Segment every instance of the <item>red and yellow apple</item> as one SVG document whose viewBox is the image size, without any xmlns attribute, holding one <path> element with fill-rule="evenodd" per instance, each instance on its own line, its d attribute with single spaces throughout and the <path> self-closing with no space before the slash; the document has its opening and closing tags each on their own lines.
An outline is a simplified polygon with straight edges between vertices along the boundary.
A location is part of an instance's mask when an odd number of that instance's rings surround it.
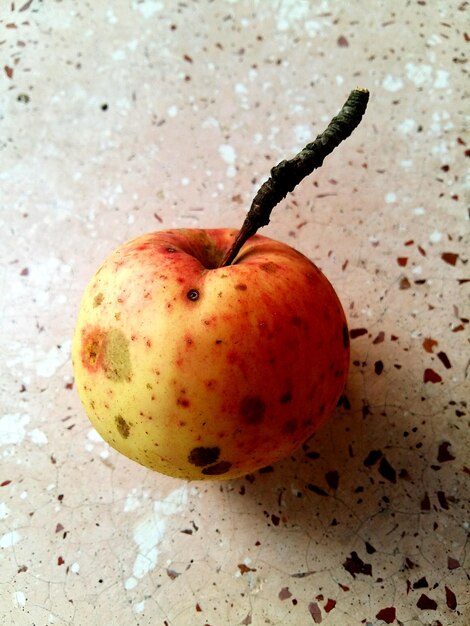
<svg viewBox="0 0 470 626">
<path fill-rule="evenodd" d="M 308 258 L 287 245 L 256 234 L 247 241 L 231 266 L 218 267 L 238 232 L 230 229 L 176 229 L 145 234 L 119 247 L 110 255 L 88 284 L 81 303 L 71 351 L 78 394 L 94 427 L 108 443 L 130 459 L 165 474 L 186 479 L 225 479 L 244 475 L 289 455 L 330 416 L 345 385 L 349 361 L 349 337 L 344 312 L 332 285 Z"/>
</svg>

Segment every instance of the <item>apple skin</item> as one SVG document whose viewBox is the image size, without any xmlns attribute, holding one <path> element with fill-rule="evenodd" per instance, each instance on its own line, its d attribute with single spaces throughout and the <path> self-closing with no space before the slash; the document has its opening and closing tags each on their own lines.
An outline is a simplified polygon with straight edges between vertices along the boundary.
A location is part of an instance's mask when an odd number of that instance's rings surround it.
<svg viewBox="0 0 470 626">
<path fill-rule="evenodd" d="M 249 238 L 231 266 L 216 268 L 238 231 L 230 229 L 176 229 L 145 234 L 117 248 L 98 270 L 84 291 L 73 340 L 72 355 L 77 390 L 92 425 L 110 445 L 131 459 L 158 472 L 185 479 L 226 479 L 245 475 L 289 455 L 326 421 L 335 407 L 346 380 L 349 363 L 349 333 L 343 309 L 333 287 L 317 267 L 301 253 L 283 243 L 258 235 Z"/>
</svg>

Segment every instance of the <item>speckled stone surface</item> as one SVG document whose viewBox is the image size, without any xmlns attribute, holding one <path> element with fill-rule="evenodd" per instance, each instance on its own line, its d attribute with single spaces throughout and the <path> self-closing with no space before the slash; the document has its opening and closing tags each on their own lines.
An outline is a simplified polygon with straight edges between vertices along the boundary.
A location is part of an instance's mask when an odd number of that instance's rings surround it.
<svg viewBox="0 0 470 626">
<path fill-rule="evenodd" d="M 286 0 L 225 2 L 2 0 L 0 8 L 1 91 L 0 190 L 0 353 L 0 625 L 5 626 L 120 626 L 351 625 L 464 626 L 470 622 L 469 559 L 469 288 L 468 161 L 470 140 L 465 128 L 468 105 L 468 3 L 463 1 L 361 2 Z M 359 129 L 279 206 L 262 233 L 296 246 L 323 269 L 342 299 L 350 323 L 352 354 L 348 384 L 332 420 L 291 458 L 261 472 L 227 483 L 186 483 L 152 473 L 112 451 L 90 426 L 75 391 L 70 356 L 71 337 L 81 293 L 94 270 L 112 249 L 129 238 L 158 228 L 237 226 L 271 166 L 294 153 L 321 131 L 356 85 L 371 89 L 369 110 Z"/>
</svg>

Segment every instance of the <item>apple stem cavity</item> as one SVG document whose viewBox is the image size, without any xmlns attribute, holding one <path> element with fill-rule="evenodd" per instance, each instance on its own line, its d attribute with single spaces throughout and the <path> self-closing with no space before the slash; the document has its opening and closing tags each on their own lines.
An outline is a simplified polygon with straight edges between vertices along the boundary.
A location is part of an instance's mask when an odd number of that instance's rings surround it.
<svg viewBox="0 0 470 626">
<path fill-rule="evenodd" d="M 253 200 L 244 222 L 233 243 L 223 259 L 219 267 L 224 267 L 232 264 L 245 242 L 256 233 L 258 229 L 268 224 L 273 208 L 307 176 L 322 165 L 325 158 L 343 141 L 350 136 L 353 131 L 359 124 L 365 112 L 369 98 L 369 90 L 361 88 L 357 88 L 352 91 L 337 116 L 332 119 L 326 129 L 293 158 L 289 160 L 284 160 L 271 169 L 271 176 L 261 187 Z"/>
</svg>

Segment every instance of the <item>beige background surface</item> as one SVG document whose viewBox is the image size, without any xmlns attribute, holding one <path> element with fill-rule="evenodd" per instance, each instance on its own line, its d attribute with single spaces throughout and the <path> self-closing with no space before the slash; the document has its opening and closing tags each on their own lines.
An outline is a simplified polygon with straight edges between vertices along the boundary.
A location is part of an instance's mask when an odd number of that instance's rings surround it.
<svg viewBox="0 0 470 626">
<path fill-rule="evenodd" d="M 285 1 L 28 0 L 2 0 L 0 10 L 1 99 L 0 310 L 0 625 L 5 626 L 115 626 L 356 625 L 464 625 L 470 623 L 469 562 L 469 302 L 468 171 L 469 141 L 464 115 L 468 107 L 468 2 L 435 0 L 400 2 Z M 276 162 L 290 156 L 320 132 L 356 84 L 371 89 L 370 108 L 359 130 L 274 212 L 272 222 L 262 233 L 295 246 L 317 263 L 333 283 L 346 308 L 352 335 L 352 364 L 345 395 L 332 420 L 293 457 L 268 470 L 233 482 L 188 484 L 152 473 L 111 451 L 90 426 L 74 389 L 70 357 L 71 336 L 81 292 L 102 259 L 118 244 L 141 233 L 159 228 L 239 226 L 255 191 Z"/>
</svg>

